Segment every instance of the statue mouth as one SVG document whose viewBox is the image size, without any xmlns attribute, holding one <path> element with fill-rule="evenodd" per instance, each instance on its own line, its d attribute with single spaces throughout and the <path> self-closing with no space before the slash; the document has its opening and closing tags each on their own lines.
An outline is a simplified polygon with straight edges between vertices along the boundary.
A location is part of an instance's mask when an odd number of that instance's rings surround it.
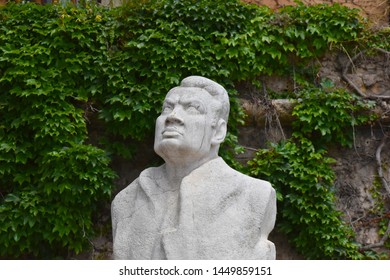
<svg viewBox="0 0 390 280">
<path fill-rule="evenodd" d="M 163 137 L 166 138 L 172 138 L 178 136 L 183 135 L 183 134 L 180 130 L 173 126 L 169 126 L 165 128 L 162 132 Z"/>
</svg>

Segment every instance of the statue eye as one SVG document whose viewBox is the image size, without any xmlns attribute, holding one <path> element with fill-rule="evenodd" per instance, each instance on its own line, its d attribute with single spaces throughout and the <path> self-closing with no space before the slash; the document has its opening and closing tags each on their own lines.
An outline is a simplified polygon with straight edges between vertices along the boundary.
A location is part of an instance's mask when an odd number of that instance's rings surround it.
<svg viewBox="0 0 390 280">
<path fill-rule="evenodd" d="M 187 109 L 187 110 L 192 111 L 199 111 L 199 105 L 192 105 L 192 104 L 188 106 Z"/>
<path fill-rule="evenodd" d="M 200 104 L 195 103 L 193 104 L 188 104 L 187 108 L 186 106 L 186 111 L 190 113 L 194 113 L 199 114 L 197 113 L 202 113 L 202 108 Z"/>
<path fill-rule="evenodd" d="M 172 112 L 173 109 L 172 106 L 165 104 L 167 105 L 164 105 L 162 109 L 162 113 L 168 113 Z"/>
</svg>

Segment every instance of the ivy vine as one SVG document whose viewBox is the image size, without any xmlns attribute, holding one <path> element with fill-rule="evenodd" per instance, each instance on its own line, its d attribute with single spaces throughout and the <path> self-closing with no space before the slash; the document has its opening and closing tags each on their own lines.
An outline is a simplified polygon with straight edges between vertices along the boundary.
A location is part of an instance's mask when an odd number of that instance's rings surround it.
<svg viewBox="0 0 390 280">
<path fill-rule="evenodd" d="M 265 178 L 271 182 L 277 190 L 279 202 L 280 213 L 278 223 L 280 230 L 289 236 L 291 241 L 302 254 L 310 259 L 360 259 L 364 256 L 359 252 L 359 246 L 354 242 L 352 229 L 341 221 L 341 214 L 335 208 L 335 195 L 333 190 L 335 175 L 331 167 L 335 160 L 327 156 L 326 147 L 330 144 L 336 143 L 346 146 L 352 146 L 353 127 L 366 123 L 375 116 L 357 114 L 368 110 L 374 103 L 364 101 L 342 89 L 333 89 L 327 81 L 319 88 L 311 88 L 303 90 L 297 93 L 298 102 L 293 111 L 294 116 L 292 137 L 285 141 L 273 144 L 267 149 L 262 149 L 257 152 L 255 158 L 249 162 L 250 173 L 254 176 Z"/>
<path fill-rule="evenodd" d="M 96 79 L 93 74 L 99 70 L 92 64 L 101 57 L 91 46 L 101 39 L 97 18 L 97 11 L 91 12 L 81 11 L 75 8 L 63 9 L 59 7 L 31 5 L 9 5 L 0 9 L 0 200 L 0 256 L 9 258 L 32 257 L 44 258 L 65 257 L 71 252 L 79 253 L 89 246 L 89 240 L 93 235 L 92 221 L 99 202 L 110 197 L 114 173 L 109 166 L 110 160 L 105 151 L 89 144 L 84 110 L 78 104 L 87 102 L 93 94 L 93 89 Z M 72 19 L 69 14 L 77 15 L 78 19 Z M 86 25 L 78 23 L 81 18 Z"/>
<path fill-rule="evenodd" d="M 60 256 L 66 257 L 69 252 L 80 252 L 88 248 L 93 234 L 93 216 L 100 202 L 108 200 L 113 187 L 112 180 L 115 176 L 110 166 L 110 156 L 115 155 L 132 158 L 138 142 L 153 133 L 154 121 L 160 110 L 163 99 L 167 91 L 188 75 L 202 75 L 218 81 L 228 89 L 232 104 L 229 125 L 230 132 L 222 154 L 230 163 L 235 164 L 233 151 L 240 149 L 237 143 L 237 127 L 243 123 L 244 115 L 238 104 L 234 84 L 239 81 L 250 81 L 261 75 L 290 74 L 293 69 L 303 68 L 309 61 L 322 55 L 332 46 L 353 50 L 360 37 L 369 42 L 370 37 L 356 11 L 337 5 L 325 5 L 285 7 L 277 11 L 232 0 L 158 0 L 131 1 L 122 7 L 110 9 L 86 3 L 83 7 L 55 5 L 8 4 L 0 9 L 0 256 L 48 258 Z M 358 100 L 338 91 L 327 92 L 327 96 L 317 89 L 310 89 L 299 98 L 306 100 L 295 114 L 302 117 L 295 130 L 303 135 L 295 135 L 284 144 L 278 144 L 268 151 L 260 151 L 252 166 L 252 175 L 268 176 L 275 171 L 275 177 L 270 179 L 277 187 L 287 208 L 281 208 L 284 219 L 303 225 L 295 244 L 311 258 L 356 258 L 355 248 L 332 206 L 331 182 L 334 176 L 329 166 L 332 161 L 310 134 L 323 135 L 324 145 L 332 139 L 346 145 L 349 140 L 338 133 L 350 121 L 358 123 L 364 120 L 345 118 L 338 128 L 330 127 L 331 120 L 323 126 L 319 124 L 322 116 L 314 116 L 309 107 L 303 107 L 316 94 L 337 108 L 348 114 L 364 106 Z M 290 160 L 291 173 L 280 174 L 279 168 L 287 168 L 285 160 Z M 313 226 L 314 238 L 304 233 L 304 225 Z M 317 251 L 309 252 L 312 240 L 316 240 Z M 289 194 L 286 186 L 296 182 Z M 284 223 L 285 232 L 293 233 L 288 230 L 288 223 Z M 312 198 L 316 203 L 307 207 Z M 271 163 L 284 162 L 277 167 Z M 316 123 L 317 129 L 309 130 Z"/>
</svg>

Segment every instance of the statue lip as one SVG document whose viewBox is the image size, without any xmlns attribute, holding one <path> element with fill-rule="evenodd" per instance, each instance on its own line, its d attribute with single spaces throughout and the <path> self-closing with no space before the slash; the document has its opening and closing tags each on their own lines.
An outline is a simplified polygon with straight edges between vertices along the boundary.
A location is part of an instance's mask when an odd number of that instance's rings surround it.
<svg viewBox="0 0 390 280">
<path fill-rule="evenodd" d="M 179 135 L 183 135 L 183 133 L 179 131 L 176 127 L 172 126 L 170 126 L 166 127 L 162 132 L 162 135 L 167 137 L 171 137 Z"/>
</svg>

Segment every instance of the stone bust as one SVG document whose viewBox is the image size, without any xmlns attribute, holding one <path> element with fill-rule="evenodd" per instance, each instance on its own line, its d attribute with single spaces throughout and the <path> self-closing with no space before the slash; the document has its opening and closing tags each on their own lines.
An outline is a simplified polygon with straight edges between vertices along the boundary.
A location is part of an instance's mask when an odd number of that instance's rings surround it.
<svg viewBox="0 0 390 280">
<path fill-rule="evenodd" d="M 216 82 L 200 76 L 191 76 L 184 79 L 179 86 L 172 89 L 167 93 L 161 114 L 156 121 L 154 150 L 166 161 L 162 166 L 149 168 L 141 172 L 140 176 L 114 198 L 112 205 L 113 245 L 113 258 L 119 259 L 275 259 L 275 248 L 273 243 L 268 240 L 268 235 L 274 227 L 276 212 L 276 199 L 275 192 L 269 182 L 249 177 L 229 167 L 218 155 L 219 147 L 226 135 L 229 110 L 229 100 L 226 90 Z"/>
</svg>

